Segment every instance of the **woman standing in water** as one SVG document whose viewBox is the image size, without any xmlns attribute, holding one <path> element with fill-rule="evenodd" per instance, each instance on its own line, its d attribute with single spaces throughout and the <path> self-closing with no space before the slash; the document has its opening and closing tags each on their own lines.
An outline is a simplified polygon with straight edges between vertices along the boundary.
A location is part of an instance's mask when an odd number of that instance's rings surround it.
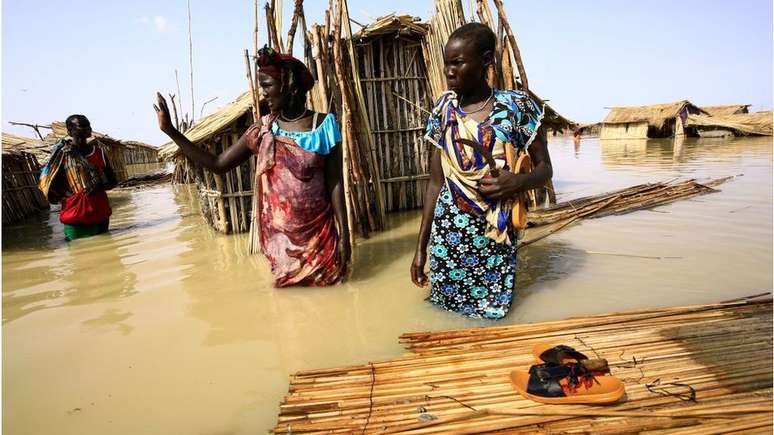
<svg viewBox="0 0 774 435">
<path fill-rule="evenodd" d="M 248 160 L 252 155 L 256 155 L 256 194 L 258 195 L 261 250 L 269 261 L 276 287 L 297 286 L 328 286 L 339 282 L 344 276 L 350 256 L 350 249 L 343 191 L 340 132 L 333 114 L 321 114 L 308 110 L 305 106 L 307 92 L 313 88 L 314 80 L 309 70 L 300 60 L 265 47 L 258 54 L 259 73 L 258 78 L 264 100 L 271 112 L 251 126 L 235 144 L 217 156 L 194 145 L 172 125 L 166 100 L 158 93 L 156 109 L 160 129 L 175 142 L 186 156 L 213 172 L 223 174 Z"/>
<path fill-rule="evenodd" d="M 487 70 L 493 64 L 496 38 L 490 27 L 477 23 L 469 23 L 452 32 L 444 50 L 445 74 L 449 90 L 443 93 L 435 105 L 427 123 L 426 139 L 434 145 L 431 161 L 431 170 L 415 255 L 411 267 L 412 282 L 423 288 L 428 282 L 425 269 L 428 241 L 430 245 L 430 278 L 431 290 L 429 301 L 445 309 L 476 318 L 500 319 L 505 316 L 512 302 L 516 267 L 516 231 L 511 225 L 511 206 L 518 193 L 544 185 L 553 176 L 544 133 L 541 128 L 542 108 L 524 91 L 491 89 L 487 82 Z M 535 168 L 528 174 L 513 174 L 506 165 L 505 148 L 511 145 L 518 152 L 529 151 Z M 473 140 L 492 156 L 499 171 L 488 167 L 486 156 L 464 142 Z"/>
</svg>

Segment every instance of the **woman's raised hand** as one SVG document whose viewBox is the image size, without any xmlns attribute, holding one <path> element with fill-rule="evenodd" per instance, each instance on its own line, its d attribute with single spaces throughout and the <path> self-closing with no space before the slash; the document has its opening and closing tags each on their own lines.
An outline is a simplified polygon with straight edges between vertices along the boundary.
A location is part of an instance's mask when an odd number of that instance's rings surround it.
<svg viewBox="0 0 774 435">
<path fill-rule="evenodd" d="M 160 130 L 166 133 L 171 132 L 174 128 L 171 119 L 169 110 L 166 101 L 162 95 L 157 91 L 156 98 L 156 103 L 153 107 L 156 112 L 159 126 Z"/>
</svg>

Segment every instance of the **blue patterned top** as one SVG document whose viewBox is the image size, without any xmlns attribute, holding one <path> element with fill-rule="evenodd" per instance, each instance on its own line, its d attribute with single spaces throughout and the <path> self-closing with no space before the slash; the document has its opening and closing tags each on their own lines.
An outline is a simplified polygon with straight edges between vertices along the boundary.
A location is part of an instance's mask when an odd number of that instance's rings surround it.
<svg viewBox="0 0 774 435">
<path fill-rule="evenodd" d="M 517 90 L 510 90 L 494 89 L 494 106 L 487 119 L 480 124 L 480 128 L 491 127 L 495 134 L 496 138 L 504 142 L 512 143 L 518 150 L 526 149 L 535 138 L 543 117 L 543 110 L 527 93 Z M 465 114 L 460 108 L 456 93 L 452 91 L 445 91 L 434 106 L 431 114 L 428 119 L 425 132 L 425 138 L 438 148 L 444 149 L 445 142 L 444 131 L 445 124 L 454 120 L 451 111 L 457 111 L 457 115 L 461 116 Z"/>
<path fill-rule="evenodd" d="M 316 128 L 312 130 L 302 132 L 290 131 L 280 128 L 276 121 L 272 123 L 271 132 L 276 136 L 283 136 L 291 138 L 295 141 L 298 146 L 307 151 L 323 155 L 328 155 L 337 143 L 341 142 L 341 134 L 337 123 L 335 117 L 332 113 L 328 113 L 322 123 Z"/>
</svg>

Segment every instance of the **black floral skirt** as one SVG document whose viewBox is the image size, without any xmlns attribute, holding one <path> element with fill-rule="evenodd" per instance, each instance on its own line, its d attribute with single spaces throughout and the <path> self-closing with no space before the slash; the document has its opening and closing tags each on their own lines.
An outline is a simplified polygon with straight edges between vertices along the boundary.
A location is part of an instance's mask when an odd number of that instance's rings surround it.
<svg viewBox="0 0 774 435">
<path fill-rule="evenodd" d="M 456 206 L 451 193 L 445 184 L 439 194 L 432 225 L 430 243 L 430 266 L 431 294 L 427 300 L 445 309 L 476 318 L 500 319 L 505 316 L 510 308 L 512 301 L 517 260 L 515 245 L 497 243 L 484 235 L 486 224 L 484 216 L 469 213 Z"/>
</svg>

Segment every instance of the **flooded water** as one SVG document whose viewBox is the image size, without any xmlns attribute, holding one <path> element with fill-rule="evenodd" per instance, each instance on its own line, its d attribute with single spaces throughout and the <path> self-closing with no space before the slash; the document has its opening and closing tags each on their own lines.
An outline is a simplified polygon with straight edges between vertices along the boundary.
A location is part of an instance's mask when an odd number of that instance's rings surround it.
<svg viewBox="0 0 774 435">
<path fill-rule="evenodd" d="M 3 273 L 3 430 L 10 434 L 95 434 L 118 433 L 169 434 L 262 434 L 275 424 L 278 404 L 287 389 L 288 375 L 298 370 L 346 365 L 395 357 L 403 353 L 396 339 L 401 332 L 492 325 L 444 312 L 422 301 L 428 292 L 412 286 L 408 272 L 419 223 L 419 212 L 390 215 L 390 230 L 358 243 L 354 277 L 345 284 L 325 289 L 272 289 L 268 268 L 260 256 L 246 256 L 246 236 L 224 236 L 209 230 L 198 213 L 194 192 L 165 186 L 146 190 L 110 193 L 115 212 L 109 234 L 65 244 L 57 216 L 3 229 L 2 253 Z M 520 251 L 515 306 L 502 325 L 637 308 L 711 302 L 758 293 L 772 289 L 772 138 L 742 138 L 729 140 L 600 141 L 586 138 L 577 148 L 569 139 L 553 139 L 550 146 L 559 201 L 643 183 L 674 178 L 706 178 L 745 174 L 721 186 L 721 192 L 623 216 L 584 221 Z M 653 259 L 620 255 L 677 258 Z"/>
</svg>

